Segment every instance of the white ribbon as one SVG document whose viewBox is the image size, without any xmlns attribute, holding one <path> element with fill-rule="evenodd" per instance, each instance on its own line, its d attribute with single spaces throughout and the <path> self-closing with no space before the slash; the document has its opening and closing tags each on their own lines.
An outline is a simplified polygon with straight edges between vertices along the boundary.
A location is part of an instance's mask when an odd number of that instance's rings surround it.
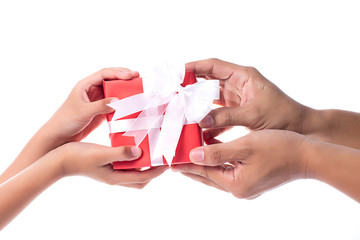
<svg viewBox="0 0 360 240">
<path fill-rule="evenodd" d="M 136 119 L 132 119 L 125 122 L 120 120 L 127 130 L 123 136 L 133 136 L 137 147 L 148 134 L 149 139 L 150 153 L 152 166 L 162 165 L 162 156 L 163 154 L 169 166 L 171 165 L 184 124 L 197 123 L 211 111 L 211 107 L 214 99 L 219 99 L 219 80 L 203 80 L 193 84 L 183 87 L 180 85 L 183 81 L 185 73 L 184 65 L 179 65 L 167 63 L 156 67 L 152 71 L 148 72 L 142 77 L 144 93 L 139 94 L 108 104 L 111 107 L 116 110 L 112 119 L 109 123 L 111 132 L 114 132 L 111 122 L 134 113 L 142 111 Z M 124 126 L 120 126 L 118 130 L 123 130 Z"/>
</svg>

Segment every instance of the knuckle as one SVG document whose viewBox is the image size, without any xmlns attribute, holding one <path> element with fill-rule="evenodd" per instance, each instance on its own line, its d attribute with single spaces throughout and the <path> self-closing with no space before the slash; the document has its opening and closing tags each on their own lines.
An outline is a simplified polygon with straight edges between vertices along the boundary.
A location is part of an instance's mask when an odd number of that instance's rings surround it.
<svg viewBox="0 0 360 240">
<path fill-rule="evenodd" d="M 146 183 L 142 183 L 142 184 L 135 185 L 137 186 L 135 188 L 140 190 L 144 188 L 147 184 Z"/>
<path fill-rule="evenodd" d="M 114 178 L 110 175 L 109 177 L 105 179 L 105 183 L 109 185 L 116 185 L 119 183 L 114 179 L 116 178 Z"/>
<path fill-rule="evenodd" d="M 198 172 L 199 175 L 204 178 L 208 178 L 208 175 L 204 167 L 201 167 Z"/>
<path fill-rule="evenodd" d="M 102 68 L 102 69 L 98 71 L 98 73 L 102 78 L 106 78 L 105 77 L 108 73 L 113 71 L 113 69 L 109 68 Z"/>
<path fill-rule="evenodd" d="M 246 68 L 248 69 L 247 70 L 249 74 L 257 74 L 260 72 L 254 67 L 250 66 Z"/>
<path fill-rule="evenodd" d="M 232 111 L 229 109 L 228 109 L 224 111 L 224 122 L 226 126 L 228 126 L 232 124 L 234 119 L 234 117 Z"/>
<path fill-rule="evenodd" d="M 104 75 L 108 70 L 110 68 L 103 68 L 99 70 L 94 74 L 100 76 L 104 76 Z"/>
<path fill-rule="evenodd" d="M 221 60 L 217 58 L 209 58 L 208 61 L 214 63 L 218 62 Z"/>
<path fill-rule="evenodd" d="M 219 127 L 232 126 L 234 123 L 234 117 L 232 109 L 228 108 L 222 108 L 221 110 L 217 111 L 210 112 L 211 116 L 212 115 L 215 122 L 215 125 L 218 125 Z"/>
<path fill-rule="evenodd" d="M 240 199 L 244 199 L 243 195 L 242 194 L 237 192 L 233 192 L 232 195 L 237 198 Z"/>
<path fill-rule="evenodd" d="M 233 195 L 234 196 L 239 199 L 247 199 L 249 196 L 250 198 L 250 196 L 246 190 L 241 189 L 232 193 Z"/>
<path fill-rule="evenodd" d="M 247 199 L 251 198 L 254 194 L 253 193 L 253 189 L 249 186 L 245 184 L 242 184 L 242 185 L 233 191 L 233 195 L 237 198 L 242 199 Z"/>
</svg>

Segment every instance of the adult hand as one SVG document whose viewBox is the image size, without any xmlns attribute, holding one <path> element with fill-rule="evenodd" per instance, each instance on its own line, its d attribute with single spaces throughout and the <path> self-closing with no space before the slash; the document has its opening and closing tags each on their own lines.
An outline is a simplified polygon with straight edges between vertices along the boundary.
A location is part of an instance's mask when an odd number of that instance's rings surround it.
<svg viewBox="0 0 360 240">
<path fill-rule="evenodd" d="M 219 129 L 212 129 L 205 132 L 205 139 L 208 140 L 215 137 L 222 132 L 222 128 L 240 125 L 247 127 L 251 130 L 274 129 L 290 130 L 300 133 L 305 134 L 307 130 L 307 122 L 311 113 L 312 109 L 298 103 L 289 97 L 276 86 L 259 73 L 255 68 L 241 66 L 216 59 L 210 59 L 187 63 L 186 70 L 193 70 L 197 77 L 202 77 L 208 79 L 219 79 L 221 86 L 221 99 L 216 103 L 224 107 L 212 110 L 200 123 L 200 126 L 204 128 L 221 128 Z"/>
<path fill-rule="evenodd" d="M 206 184 L 231 193 L 238 198 L 245 198 L 250 199 L 259 196 L 264 192 L 295 179 L 306 178 L 311 174 L 308 168 L 308 154 L 307 150 L 311 140 L 304 136 L 290 131 L 272 130 L 264 130 L 251 133 L 236 140 L 226 143 L 214 144 L 193 149 L 190 153 L 190 159 L 194 164 L 175 165 L 171 168 L 175 171 L 178 171 L 191 178 Z"/>
</svg>

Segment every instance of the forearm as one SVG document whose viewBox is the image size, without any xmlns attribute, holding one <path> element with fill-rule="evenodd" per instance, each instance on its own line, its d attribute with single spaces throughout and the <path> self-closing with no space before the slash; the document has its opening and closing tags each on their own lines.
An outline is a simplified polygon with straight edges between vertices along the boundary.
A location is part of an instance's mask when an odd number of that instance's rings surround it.
<svg viewBox="0 0 360 240">
<path fill-rule="evenodd" d="M 14 218 L 35 198 L 43 191 L 62 177 L 63 173 L 61 165 L 61 158 L 58 154 L 54 154 L 54 150 L 43 157 L 33 164 L 17 174 L 0 185 L 0 229 L 2 229 Z"/>
<path fill-rule="evenodd" d="M 302 134 L 307 135 L 313 138 L 323 141 L 350 147 L 353 148 L 360 149 L 360 114 L 354 112 L 339 110 L 319 110 L 309 109 L 305 120 L 304 128 Z"/>
<path fill-rule="evenodd" d="M 11 164 L 0 176 L 0 184 L 4 182 L 8 179 L 15 175 L 29 166 L 37 160 L 53 149 L 54 149 L 64 143 L 62 140 L 55 137 L 53 130 L 49 124 L 50 123 L 46 123 L 30 140 L 23 149 L 17 157 Z"/>
<path fill-rule="evenodd" d="M 309 150 L 308 177 L 316 179 L 326 183 L 336 188 L 357 201 L 360 202 L 360 150 L 355 149 L 339 145 L 332 144 L 318 141 L 314 141 Z"/>
</svg>

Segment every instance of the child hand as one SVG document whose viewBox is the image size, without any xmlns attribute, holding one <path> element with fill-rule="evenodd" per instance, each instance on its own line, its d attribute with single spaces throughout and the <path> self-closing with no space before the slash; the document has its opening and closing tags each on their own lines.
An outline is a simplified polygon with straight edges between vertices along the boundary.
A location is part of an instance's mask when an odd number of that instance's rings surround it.
<svg viewBox="0 0 360 240">
<path fill-rule="evenodd" d="M 139 189 L 144 187 L 154 178 L 162 174 L 169 167 L 165 166 L 152 168 L 144 171 L 134 170 L 113 170 L 111 163 L 115 161 L 131 161 L 136 159 L 141 156 L 141 149 L 137 147 L 133 146 L 109 147 L 88 143 L 71 142 L 60 147 L 55 151 L 59 151 L 61 155 L 61 163 L 63 172 L 63 176 L 81 175 L 86 176 L 111 185 L 119 185 L 128 187 L 139 188 Z"/>
<path fill-rule="evenodd" d="M 138 158 L 141 154 L 141 150 L 136 147 L 121 147 L 113 148 L 87 143 L 72 142 L 63 145 L 47 153 L 34 163 L 27 167 L 25 171 L 22 171 L 0 184 L 0 190 L 1 194 L 0 203 L 0 230 L 2 229 L 34 199 L 38 195 L 51 185 L 65 176 L 76 175 L 84 175 L 103 182 L 114 185 L 119 185 L 141 189 L 146 185 L 154 178 L 162 174 L 168 167 L 158 167 L 143 171 L 135 170 L 113 170 L 111 166 L 111 162 L 116 161 L 130 161 Z"/>
<path fill-rule="evenodd" d="M 125 68 L 107 68 L 101 70 L 78 82 L 75 86 L 66 100 L 47 123 L 35 134 L 15 160 L 0 176 L 0 183 L 5 181 L 18 173 L 36 161 L 50 151 L 68 142 L 79 141 L 86 137 L 90 132 L 100 125 L 105 118 L 104 114 L 112 112 L 114 110 L 106 105 L 112 99 L 103 99 L 102 81 L 105 79 L 131 79 L 139 76 L 139 73 Z"/>
<path fill-rule="evenodd" d="M 139 73 L 125 68 L 105 68 L 93 74 L 78 82 L 75 86 L 66 100 L 45 126 L 53 132 L 55 137 L 60 140 L 59 145 L 67 142 L 80 141 L 85 137 L 105 120 L 105 114 L 113 112 L 114 110 L 106 105 L 111 102 L 114 98 L 110 98 L 104 99 L 102 84 L 103 79 L 131 79 L 139 76 Z"/>
</svg>

